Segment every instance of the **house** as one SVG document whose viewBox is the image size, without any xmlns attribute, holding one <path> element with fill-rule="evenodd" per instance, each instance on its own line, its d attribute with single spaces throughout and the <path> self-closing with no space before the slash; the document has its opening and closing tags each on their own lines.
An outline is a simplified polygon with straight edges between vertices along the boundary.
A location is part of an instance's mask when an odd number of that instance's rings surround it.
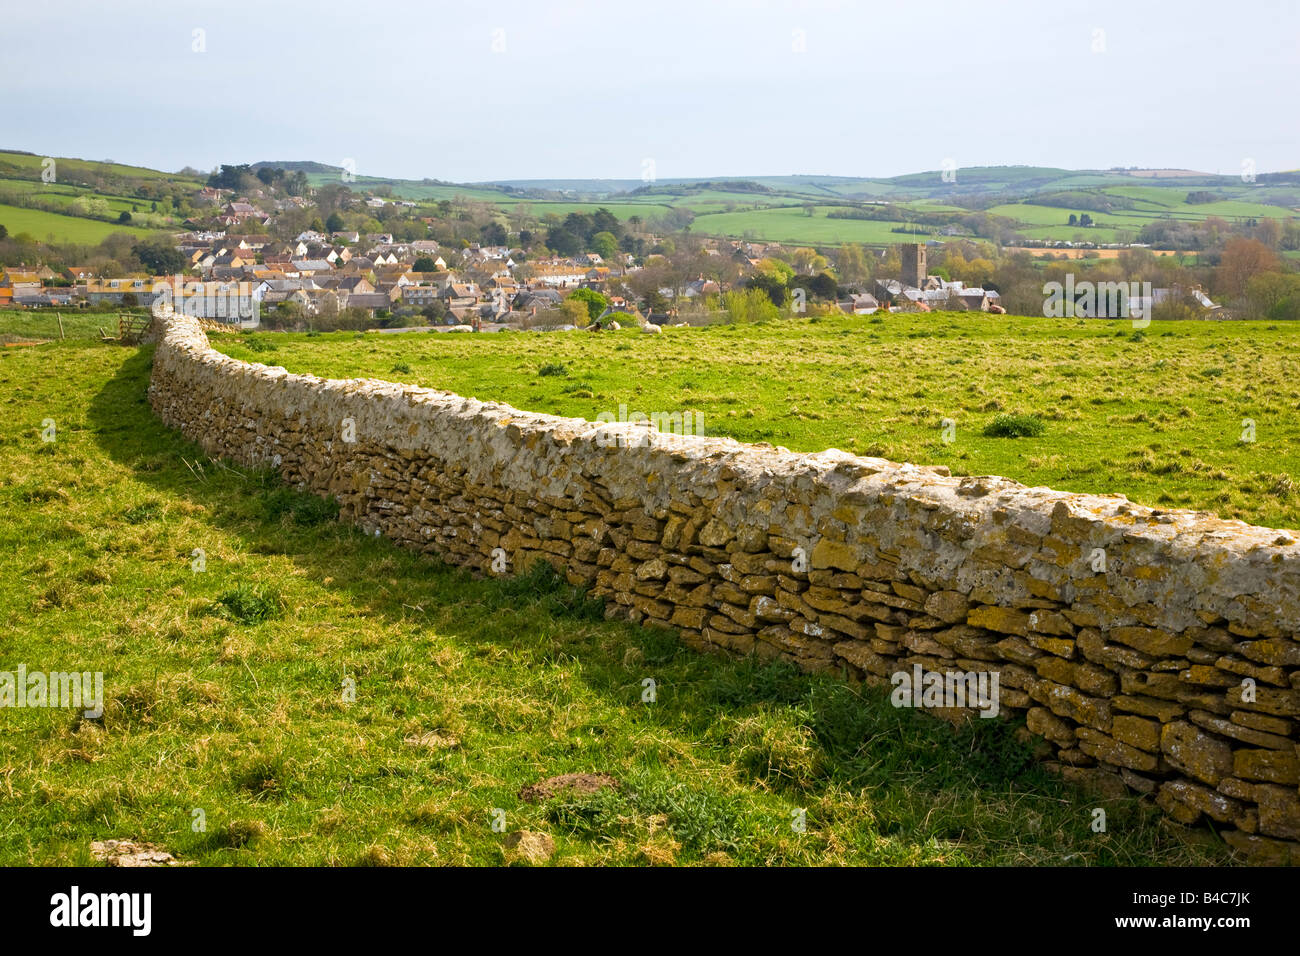
<svg viewBox="0 0 1300 956">
<path fill-rule="evenodd" d="M 346 307 L 350 309 L 359 309 L 366 310 L 373 316 L 376 311 L 387 310 L 391 309 L 393 302 L 387 295 L 377 292 L 353 294 L 346 297 Z"/>
<path fill-rule="evenodd" d="M 351 295 L 356 294 L 368 294 L 376 292 L 375 286 L 364 276 L 341 276 L 337 281 L 336 288 Z"/>
<path fill-rule="evenodd" d="M 246 202 L 230 202 L 223 209 L 223 216 L 239 222 L 246 218 L 257 217 L 261 217 L 266 215 L 260 209 Z"/>
<path fill-rule="evenodd" d="M 95 277 L 95 271 L 89 267 L 81 267 L 71 266 L 65 268 L 62 273 L 63 277 L 76 282 Z"/>
<path fill-rule="evenodd" d="M 86 298 L 92 305 L 103 304 L 123 305 L 126 295 L 134 296 L 136 304 L 143 306 L 151 306 L 156 297 L 153 281 L 138 277 L 122 277 L 118 278 L 92 279 L 87 281 Z"/>
<path fill-rule="evenodd" d="M 316 259 L 314 260 L 297 260 L 293 261 L 292 266 L 299 274 L 306 273 L 328 273 L 333 271 L 333 267 L 331 263 L 322 259 Z"/>
<path fill-rule="evenodd" d="M 357 243 L 360 239 L 360 234 L 355 231 L 346 231 L 342 232 L 336 232 L 332 234 L 332 238 L 336 241 L 344 243 Z"/>
<path fill-rule="evenodd" d="M 555 288 L 571 288 L 576 287 L 584 280 L 587 270 L 583 267 L 571 262 L 550 261 L 534 264 L 532 283 Z"/>
<path fill-rule="evenodd" d="M 527 289 L 520 292 L 514 297 L 513 306 L 516 310 L 525 311 L 543 311 L 554 308 L 558 308 L 563 300 L 561 293 L 553 289 L 545 288 Z"/>
<path fill-rule="evenodd" d="M 237 325 L 244 328 L 256 327 L 259 323 L 260 308 L 265 295 L 265 285 L 251 286 L 244 282 L 214 280 L 205 282 L 189 281 L 183 283 L 178 290 L 166 283 L 156 283 L 155 288 L 160 294 L 164 287 L 173 298 L 174 307 L 184 314 Z"/>
<path fill-rule="evenodd" d="M 848 300 L 838 303 L 841 310 L 849 314 L 862 315 L 874 314 L 880 307 L 879 301 L 872 295 L 868 293 L 851 294 Z"/>
<path fill-rule="evenodd" d="M 32 296 L 41 294 L 43 284 L 37 272 L 25 270 L 7 270 L 0 279 L 0 303 L 9 302 L 21 296 Z"/>
<path fill-rule="evenodd" d="M 441 297 L 442 290 L 436 286 L 428 285 L 407 285 L 402 288 L 402 298 L 404 303 L 414 307 L 421 308 L 432 304 Z"/>
<path fill-rule="evenodd" d="M 48 288 L 36 294 L 27 294 L 15 296 L 13 300 L 14 305 L 21 308 L 34 309 L 53 307 L 69 307 L 74 297 L 73 290 L 66 288 Z"/>
<path fill-rule="evenodd" d="M 696 280 L 687 283 L 683 291 L 683 297 L 692 298 L 720 294 L 721 288 L 718 282 L 701 277 Z"/>
<path fill-rule="evenodd" d="M 458 310 L 471 309 L 477 306 L 483 297 L 475 283 L 451 283 L 443 291 L 442 296 L 449 310 Z"/>
</svg>

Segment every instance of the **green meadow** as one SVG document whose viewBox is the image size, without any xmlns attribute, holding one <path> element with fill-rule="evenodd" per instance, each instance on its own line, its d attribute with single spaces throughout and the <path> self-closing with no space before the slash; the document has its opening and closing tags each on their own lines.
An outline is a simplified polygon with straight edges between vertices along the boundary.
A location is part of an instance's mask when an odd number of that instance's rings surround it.
<svg viewBox="0 0 1300 956">
<path fill-rule="evenodd" d="M 0 204 L 0 223 L 6 227 L 10 235 L 29 234 L 35 239 L 44 241 L 52 236 L 55 242 L 68 243 L 97 244 L 113 233 L 124 233 L 137 236 L 153 235 L 153 230 L 32 209 Z"/>
<path fill-rule="evenodd" d="M 711 213 L 697 216 L 691 227 L 693 233 L 710 236 L 738 238 L 752 237 L 763 240 L 803 244 L 836 245 L 848 242 L 881 245 L 896 243 L 923 241 L 929 236 L 893 232 L 901 223 L 888 221 L 829 218 L 827 212 L 836 206 L 817 206 L 810 217 L 803 206 L 784 206 L 735 212 Z"/>
<path fill-rule="evenodd" d="M 1226 861 L 1224 847 L 1209 830 L 1186 831 L 1127 794 L 1084 792 L 1045 772 L 1014 722 L 975 720 L 961 727 L 890 705 L 884 693 L 775 664 L 707 656 L 684 649 L 673 634 L 606 620 L 594 602 L 544 572 L 484 581 L 338 524 L 332 503 L 286 490 L 273 476 L 211 459 L 153 417 L 146 400 L 151 350 L 71 341 L 0 350 L 0 574 L 0 617 L 5 633 L 0 670 L 102 671 L 105 705 L 99 718 L 70 709 L 0 709 L 0 864 L 89 864 L 92 840 L 143 840 L 196 864 L 425 865 L 513 863 L 506 835 L 525 829 L 554 840 L 553 864 L 1194 865 Z M 803 325 L 649 336 L 286 337 L 222 340 L 228 349 L 318 370 L 395 377 L 394 363 L 411 363 L 412 378 L 545 409 L 589 410 L 625 395 L 635 402 L 707 403 L 735 433 L 814 445 L 831 412 L 854 422 L 861 443 L 897 432 L 900 449 L 930 427 L 930 402 L 903 392 L 904 356 L 934 364 L 902 327 L 872 342 L 874 326 Z M 1151 366 L 1151 351 L 1063 330 L 1062 357 L 1094 348 L 1109 368 Z M 995 337 L 971 337 L 963 369 L 926 369 L 1010 397 L 1012 384 L 979 374 Z M 617 786 L 528 799 L 527 786 L 565 773 L 606 774 Z M 571 374 L 537 377 L 542 363 L 564 362 Z M 852 408 L 898 406 L 891 422 Z M 1107 833 L 1091 832 L 1094 807 L 1107 809 Z M 1049 417 L 1048 440 L 1079 420 Z M 1249 357 L 1238 343 L 1223 382 Z M 656 680 L 656 700 L 642 702 L 644 679 Z M 813 375 L 827 361 L 839 366 L 834 380 Z M 1047 328 L 1027 350 L 1051 351 Z M 962 414 L 963 434 L 986 414 Z M 1019 368 L 1026 384 L 1047 372 Z M 1068 382 L 1082 406 L 1090 393 Z"/>
<path fill-rule="evenodd" d="M 536 411 L 592 419 L 623 404 L 646 413 L 686 410 L 703 413 L 706 433 L 812 451 L 833 447 L 865 455 L 951 467 L 954 474 L 998 474 L 1032 485 L 1082 492 L 1121 493 L 1144 505 L 1202 510 L 1267 526 L 1300 527 L 1300 326 L 1259 322 L 1158 322 L 1141 331 L 1124 322 L 939 313 L 788 320 L 763 325 L 668 329 L 661 334 L 505 333 L 462 336 L 428 333 L 214 336 L 213 345 L 233 356 L 333 378 L 376 377 L 439 388 Z M 990 437 L 983 432 L 999 414 L 1033 415 L 1045 426 L 1038 437 Z M 955 422 L 955 441 L 942 441 L 941 422 Z"/>
</svg>

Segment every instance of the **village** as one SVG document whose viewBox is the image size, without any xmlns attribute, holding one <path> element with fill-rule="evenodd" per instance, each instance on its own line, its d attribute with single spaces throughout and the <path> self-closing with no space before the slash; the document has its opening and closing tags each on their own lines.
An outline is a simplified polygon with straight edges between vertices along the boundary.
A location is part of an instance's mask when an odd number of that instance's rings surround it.
<svg viewBox="0 0 1300 956">
<path fill-rule="evenodd" d="M 390 234 L 308 228 L 284 240 L 271 235 L 281 211 L 311 206 L 307 200 L 293 196 L 260 202 L 250 197 L 226 198 L 221 189 L 208 186 L 196 198 L 213 209 L 206 226 L 173 236 L 181 269 L 171 274 L 100 274 L 90 267 L 12 267 L 0 274 L 0 307 L 31 309 L 150 308 L 162 298 L 193 315 L 246 328 L 330 327 L 330 320 L 344 314 L 376 326 L 472 329 L 572 327 L 579 312 L 562 308 L 575 291 L 586 289 L 601 295 L 605 308 L 591 319 L 660 325 L 685 321 L 698 324 L 721 312 L 721 298 L 734 289 L 746 287 L 768 261 L 798 259 L 779 243 L 702 239 L 698 252 L 705 266 L 693 275 L 679 271 L 650 288 L 638 273 L 667 258 L 615 250 L 612 256 L 589 250 L 565 256 L 503 244 L 491 245 L 463 241 L 451 248 L 432 238 L 401 240 Z M 926 272 L 926 244 L 899 245 L 902 266 L 897 276 L 845 285 L 809 282 L 812 298 L 850 314 L 942 310 L 1001 312 L 998 292 Z M 417 206 L 412 202 L 369 196 L 357 201 L 369 209 Z M 834 264 L 814 253 L 805 257 L 809 280 Z M 810 292 L 800 289 L 793 297 L 793 312 L 804 311 Z"/>
</svg>

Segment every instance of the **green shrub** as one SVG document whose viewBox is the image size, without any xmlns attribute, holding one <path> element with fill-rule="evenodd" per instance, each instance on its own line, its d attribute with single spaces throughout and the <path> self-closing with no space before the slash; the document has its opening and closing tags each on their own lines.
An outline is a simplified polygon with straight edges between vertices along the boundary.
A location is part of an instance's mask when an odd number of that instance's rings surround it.
<svg viewBox="0 0 1300 956">
<path fill-rule="evenodd" d="M 313 526 L 338 519 L 339 503 L 335 497 L 322 498 L 316 495 L 296 491 L 289 488 L 279 487 L 264 496 L 264 506 L 267 519 L 274 522 L 281 521 L 286 515 L 290 516 L 294 524 L 306 527 Z"/>
<path fill-rule="evenodd" d="M 1009 437 L 1013 438 L 1041 436 L 1045 430 L 1044 423 L 1037 417 L 1032 415 L 1003 413 L 998 415 L 985 427 L 983 434 L 988 437 Z"/>
<path fill-rule="evenodd" d="M 273 589 L 242 584 L 223 593 L 211 606 L 210 610 L 218 616 L 244 624 L 256 624 L 276 617 L 283 611 L 283 600 L 279 593 Z"/>
<path fill-rule="evenodd" d="M 262 353 L 277 350 L 278 346 L 276 344 L 254 336 L 248 336 L 243 340 L 242 344 L 251 351 L 257 353 Z"/>
</svg>

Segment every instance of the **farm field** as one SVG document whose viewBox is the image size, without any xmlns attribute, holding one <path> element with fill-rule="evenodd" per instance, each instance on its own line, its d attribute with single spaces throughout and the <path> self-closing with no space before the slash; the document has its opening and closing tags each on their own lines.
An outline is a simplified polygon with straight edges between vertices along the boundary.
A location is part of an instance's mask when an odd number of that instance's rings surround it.
<svg viewBox="0 0 1300 956">
<path fill-rule="evenodd" d="M 142 167 L 99 161 L 70 158 L 57 158 L 58 167 L 63 170 L 61 179 L 73 179 L 85 174 L 101 173 L 116 176 L 190 181 L 188 177 Z M 44 156 L 0 150 L 0 170 L 7 166 L 14 168 L 39 172 L 43 167 Z"/>
<path fill-rule="evenodd" d="M 665 204 L 646 202 L 560 202 L 529 200 L 501 201 L 499 205 L 502 212 L 508 214 L 521 206 L 527 209 L 531 215 L 541 218 L 551 214 L 563 217 L 573 212 L 590 214 L 601 208 L 605 209 L 617 218 L 625 221 L 632 216 L 646 217 L 661 215 L 670 208 Z"/>
<path fill-rule="evenodd" d="M 885 244 L 924 241 L 929 236 L 898 233 L 891 231 L 901 223 L 875 220 L 841 219 L 828 218 L 825 212 L 833 206 L 817 206 L 814 216 L 808 216 L 801 205 L 739 212 L 699 215 L 691 225 L 691 232 L 702 235 L 738 238 L 754 237 L 762 240 L 797 243 L 834 245 L 849 242 L 881 245 Z"/>
<path fill-rule="evenodd" d="M 56 242 L 97 243 L 113 233 L 126 233 L 138 236 L 153 235 L 153 230 L 31 209 L 0 204 L 0 221 L 12 236 L 27 233 L 42 241 L 52 234 Z"/>
<path fill-rule="evenodd" d="M 791 320 L 767 325 L 669 329 L 654 338 L 633 330 L 610 334 L 542 333 L 448 336 L 414 333 L 382 337 L 357 334 L 213 336 L 213 345 L 235 357 L 336 378 L 371 377 L 410 382 L 537 411 L 593 419 L 602 411 L 701 412 L 707 433 L 813 452 L 830 447 L 900 461 L 948 465 L 955 474 L 995 474 L 1058 490 L 1124 494 L 1143 505 L 1204 510 L 1262 525 L 1300 529 L 1300 327 L 1284 323 L 1157 323 L 1138 333 L 1127 322 L 938 314 Z M 1039 437 L 987 437 L 983 431 L 1001 413 L 1036 416 L 1044 427 Z M 946 417 L 955 421 L 955 442 L 944 444 L 939 428 Z M 1244 420 L 1254 421 L 1254 442 L 1242 441 Z"/>
<path fill-rule="evenodd" d="M 0 611 L 9 659 L 105 673 L 102 720 L 59 709 L 0 709 L 0 755 L 7 812 L 0 827 L 0 864 L 91 864 L 90 841 L 113 837 L 149 841 L 198 864 L 495 864 L 507 862 L 493 810 L 504 812 L 507 828 L 548 832 L 556 842 L 555 864 L 1206 864 L 1226 861 L 1223 845 L 1208 831 L 1185 832 L 1131 798 L 1082 792 L 1046 774 L 1003 721 L 974 721 L 960 729 L 889 703 L 885 694 L 776 665 L 703 656 L 682 647 L 673 634 L 603 620 L 598 608 L 543 574 L 483 582 L 337 524 L 328 503 L 286 490 L 272 476 L 216 463 L 154 418 L 145 400 L 151 350 L 73 342 L 0 351 L 0 505 L 8 518 L 0 527 Z M 609 773 L 620 789 L 526 801 L 520 790 L 545 778 L 567 773 Z M 351 338 L 303 343 L 390 360 Z M 626 359 L 617 335 L 606 340 L 574 339 Z M 659 686 L 655 705 L 641 704 L 641 680 L 651 674 Z M 1107 833 L 1091 832 L 1092 808 L 1107 809 Z M 46 418 L 58 426 L 54 442 L 40 439 Z M 799 810 L 807 811 L 805 833 L 790 826 Z M 344 678 L 355 680 L 355 701 L 344 700 Z M 455 356 L 431 355 L 428 370 Z"/>
</svg>

